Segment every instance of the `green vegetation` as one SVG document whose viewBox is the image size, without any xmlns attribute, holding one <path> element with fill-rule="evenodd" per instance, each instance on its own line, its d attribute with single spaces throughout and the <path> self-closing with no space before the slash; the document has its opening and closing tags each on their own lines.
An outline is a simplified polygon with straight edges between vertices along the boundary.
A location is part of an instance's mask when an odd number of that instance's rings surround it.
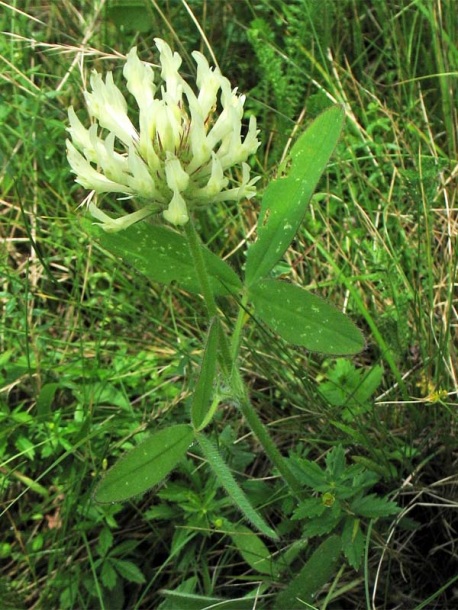
<svg viewBox="0 0 458 610">
<path fill-rule="evenodd" d="M 457 301 L 458 25 L 454 0 L 237 0 L 123 0 L 40 2 L 15 0 L 0 4 L 0 202 L 1 343 L 0 368 L 1 608 L 202 610 L 208 608 L 275 610 L 308 608 L 329 609 L 453 608 L 456 604 L 457 560 Z M 185 74 L 194 75 L 193 49 L 201 50 L 248 97 L 244 108 L 257 116 L 262 144 L 251 166 L 260 175 L 259 198 L 236 207 L 223 205 L 199 214 L 199 231 L 205 243 L 239 274 L 260 278 L 259 244 L 245 260 L 243 245 L 254 240 L 261 196 L 272 177 L 288 175 L 290 148 L 316 117 L 332 105 L 342 104 L 347 116 L 339 143 L 313 197 L 296 239 L 279 262 L 271 253 L 272 278 L 253 284 L 251 292 L 260 309 L 240 338 L 240 361 L 252 402 L 301 490 L 294 495 L 251 431 L 250 414 L 220 387 L 219 407 L 201 408 L 212 399 L 202 378 L 213 379 L 220 329 L 202 322 L 205 309 L 190 278 L 189 286 L 161 284 L 167 260 L 119 260 L 127 233 L 102 234 L 78 207 L 87 193 L 75 183 L 65 156 L 68 105 L 83 111 L 83 86 L 92 68 L 121 77 L 122 57 L 136 44 L 142 60 L 157 61 L 153 39 L 159 36 L 182 54 Z M 288 280 L 316 293 L 342 310 L 365 333 L 366 349 L 350 358 L 317 355 L 289 344 L 288 319 L 280 319 L 278 335 L 267 327 L 267 289 L 274 278 Z M 131 450 L 135 460 L 152 440 L 166 436 L 183 446 L 181 460 L 172 451 L 157 472 L 144 471 L 153 483 L 168 478 L 148 492 L 122 503 L 96 503 L 111 496 L 109 468 Z M 234 294 L 238 280 L 229 267 L 215 263 L 212 270 Z M 173 255 L 187 261 L 178 240 Z M 192 445 L 189 421 L 199 431 Z M 209 335 L 205 352 L 199 341 L 203 333 Z M 111 197 L 113 209 L 124 204 Z"/>
</svg>

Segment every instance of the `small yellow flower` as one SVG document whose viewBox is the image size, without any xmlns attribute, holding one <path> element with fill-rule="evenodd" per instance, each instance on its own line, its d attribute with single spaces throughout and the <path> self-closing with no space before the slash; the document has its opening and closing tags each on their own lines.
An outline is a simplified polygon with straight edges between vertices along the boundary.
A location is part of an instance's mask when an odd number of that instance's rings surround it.
<svg viewBox="0 0 458 610">
<path fill-rule="evenodd" d="M 425 397 L 425 400 L 430 403 L 436 403 L 441 402 L 447 398 L 448 394 L 447 390 L 443 389 L 439 389 L 437 390 L 431 391 L 429 395 Z"/>
<path fill-rule="evenodd" d="M 189 210 L 222 201 L 237 201 L 255 196 L 257 177 L 250 179 L 250 168 L 246 161 L 257 149 L 259 144 L 255 117 L 250 117 L 247 134 L 242 137 L 242 121 L 245 96 L 239 95 L 217 68 L 211 68 L 203 55 L 196 51 L 192 53 L 197 66 L 196 93 L 178 72 L 183 59 L 161 39 L 155 39 L 161 67 L 159 79 L 150 65 L 140 61 L 134 47 L 129 53 L 123 70 L 127 91 L 134 97 L 138 107 L 138 126 L 128 117 L 126 97 L 114 83 L 112 73 L 108 72 L 104 81 L 100 74 L 93 72 L 90 79 L 91 91 L 85 91 L 86 106 L 93 123 L 89 129 L 85 128 L 72 108 L 68 110 L 70 139 L 67 143 L 68 160 L 78 183 L 96 193 L 119 193 L 134 199 L 140 209 L 117 219 L 112 219 L 88 198 L 90 212 L 106 231 L 118 231 L 161 210 L 166 221 L 174 225 L 185 225 L 189 219 Z M 231 178 L 230 169 L 241 164 L 241 184 L 228 188 Z"/>
<path fill-rule="evenodd" d="M 423 374 L 420 380 L 416 385 L 420 390 L 424 396 L 423 401 L 434 404 L 435 403 L 441 402 L 447 398 L 448 394 L 447 390 L 441 388 L 437 389 L 434 383 Z"/>
</svg>

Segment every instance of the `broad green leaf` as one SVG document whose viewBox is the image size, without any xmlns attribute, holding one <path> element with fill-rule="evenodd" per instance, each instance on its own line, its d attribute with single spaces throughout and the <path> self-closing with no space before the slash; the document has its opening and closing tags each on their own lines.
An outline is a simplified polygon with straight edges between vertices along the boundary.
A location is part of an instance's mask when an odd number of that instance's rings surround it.
<svg viewBox="0 0 458 610">
<path fill-rule="evenodd" d="M 213 384 L 216 372 L 218 343 L 218 338 L 220 330 L 218 319 L 214 318 L 211 323 L 204 350 L 200 373 L 192 399 L 191 408 L 191 418 L 193 426 L 198 431 L 204 428 L 211 420 L 215 410 L 210 403 L 213 395 Z"/>
<path fill-rule="evenodd" d="M 316 604 L 315 598 L 316 594 L 330 579 L 336 570 L 338 565 L 338 561 L 341 551 L 341 543 L 340 538 L 336 535 L 332 535 L 317 548 L 299 572 L 287 586 L 276 598 L 272 606 L 273 610 L 278 610 L 306 608 L 308 604 Z"/>
<path fill-rule="evenodd" d="M 350 319 L 333 306 L 322 299 L 297 286 L 278 280 L 266 279 L 258 282 L 249 288 L 249 297 L 254 306 L 256 316 L 288 342 L 294 345 L 305 347 L 311 351 L 333 355 L 354 354 L 360 352 L 364 347 L 364 339 L 362 334 Z"/>
<path fill-rule="evenodd" d="M 263 534 L 273 539 L 277 540 L 278 536 L 274 530 L 269 526 L 254 508 L 245 493 L 240 487 L 233 476 L 231 471 L 212 442 L 206 437 L 199 432 L 196 436 L 204 456 L 219 481 L 234 503 L 250 522 Z"/>
<path fill-rule="evenodd" d="M 145 8 L 145 0 L 116 0 L 107 4 L 106 10 L 108 18 L 113 21 L 118 31 L 122 30 L 127 33 L 145 33 L 154 29 L 154 24 L 153 13 Z"/>
<path fill-rule="evenodd" d="M 186 238 L 176 232 L 161 226 L 141 222 L 116 233 L 108 233 L 99 227 L 86 223 L 87 229 L 97 240 L 103 248 L 121 259 L 152 280 L 166 284 L 177 282 L 182 288 L 194 293 L 200 293 L 200 286 Z M 204 256 L 210 279 L 211 287 L 215 295 L 225 295 L 240 292 L 241 282 L 237 275 L 228 264 L 204 247 Z"/>
<path fill-rule="evenodd" d="M 193 432 L 190 426 L 183 424 L 179 424 L 159 431 L 155 433 L 119 459 L 100 482 L 94 494 L 95 501 L 100 503 L 121 502 L 135 496 L 143 493 L 152 487 L 160 483 L 182 458 L 193 441 Z"/>
<path fill-rule="evenodd" d="M 228 533 L 238 550 L 249 566 L 259 573 L 266 574 L 272 577 L 278 576 L 278 567 L 272 557 L 272 554 L 260 537 L 247 527 L 240 524 L 228 524 Z"/>
<path fill-rule="evenodd" d="M 310 199 L 338 141 L 344 121 L 344 109 L 335 105 L 318 116 L 296 142 L 290 153 L 291 166 L 287 175 L 271 182 L 263 196 L 261 211 L 257 225 L 257 241 L 248 249 L 246 269 L 246 284 L 249 286 L 259 279 L 268 275 L 290 245 L 303 219 Z"/>
</svg>

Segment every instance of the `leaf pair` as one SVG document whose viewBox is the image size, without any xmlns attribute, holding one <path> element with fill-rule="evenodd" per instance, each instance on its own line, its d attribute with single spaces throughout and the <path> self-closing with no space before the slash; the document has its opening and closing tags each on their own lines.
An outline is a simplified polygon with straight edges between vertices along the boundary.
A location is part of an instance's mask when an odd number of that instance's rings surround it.
<svg viewBox="0 0 458 610">
<path fill-rule="evenodd" d="M 201 433 L 196 432 L 191 426 L 184 424 L 178 424 L 156 432 L 133 449 L 115 463 L 98 485 L 93 498 L 100 503 L 121 502 L 145 492 L 161 483 L 185 455 L 192 443 L 197 440 L 204 456 L 216 476 L 218 481 L 248 520 L 263 534 L 273 539 L 278 539 L 277 535 L 254 508 L 246 495 L 235 480 L 230 469 L 224 461 L 211 441 Z"/>
<path fill-rule="evenodd" d="M 362 334 L 348 318 L 334 307 L 299 287 L 274 279 L 266 279 L 292 242 L 305 215 L 309 201 L 339 139 L 344 119 L 344 109 L 336 105 L 320 115 L 296 142 L 291 151 L 291 166 L 287 175 L 270 183 L 263 196 L 262 207 L 257 227 L 257 240 L 248 250 L 245 281 L 248 287 L 248 296 L 254 306 L 257 317 L 289 343 L 307 348 L 312 351 L 333 355 L 352 354 L 359 352 L 365 346 Z"/>
</svg>

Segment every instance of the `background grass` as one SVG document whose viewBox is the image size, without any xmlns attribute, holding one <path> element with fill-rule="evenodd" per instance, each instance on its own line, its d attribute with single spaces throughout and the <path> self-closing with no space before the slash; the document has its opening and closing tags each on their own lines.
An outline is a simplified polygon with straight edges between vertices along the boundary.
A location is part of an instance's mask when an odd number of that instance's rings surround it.
<svg viewBox="0 0 458 610">
<path fill-rule="evenodd" d="M 175 290 L 151 285 L 89 240 L 76 207 L 85 195 L 72 179 L 65 157 L 66 107 L 83 105 L 82 86 L 90 69 L 121 71 L 119 57 L 137 43 L 142 59 L 155 61 L 153 38 L 160 35 L 182 54 L 187 74 L 195 72 L 190 53 L 196 48 L 216 58 L 224 74 L 247 95 L 247 109 L 258 116 L 263 144 L 253 165 L 267 182 L 296 136 L 322 110 L 333 103 L 344 103 L 348 118 L 342 140 L 312 202 L 302 232 L 276 272 L 317 292 L 345 310 L 366 333 L 367 349 L 349 364 L 293 350 L 252 323 L 245 339 L 243 365 L 259 410 L 284 452 L 300 446 L 318 463 L 332 445 L 344 444 L 349 461 L 361 462 L 381 475 L 378 492 L 391 495 L 402 506 L 402 515 L 372 527 L 362 571 L 343 566 L 316 602 L 319 608 L 453 608 L 456 604 L 457 279 L 457 111 L 458 29 L 455 0 L 328 0 L 192 1 L 32 2 L 0 2 L 0 144 L 1 224 L 0 431 L 2 520 L 0 597 L 4 608 L 178 608 L 178 602 L 161 594 L 162 589 L 231 599 L 260 585 L 260 595 L 279 590 L 281 583 L 253 569 L 224 533 L 223 519 L 240 519 L 196 456 L 192 456 L 161 490 L 122 506 L 97 507 L 90 501 L 94 483 L 113 459 L 165 421 L 182 422 L 186 401 L 186 379 L 199 359 L 199 302 Z M 275 475 L 229 404 L 217 419 L 220 447 L 254 503 L 281 521 L 281 486 L 273 498 L 264 482 Z M 255 224 L 258 205 L 249 202 L 237 209 L 215 209 L 200 217 L 203 238 L 238 270 L 244 264 L 240 246 Z M 272 553 L 297 553 L 296 566 L 305 560 L 297 548 L 300 532 L 290 528 Z M 373 371 L 381 371 L 380 381 L 353 399 Z M 189 596 L 183 608 L 206 608 Z"/>
</svg>

